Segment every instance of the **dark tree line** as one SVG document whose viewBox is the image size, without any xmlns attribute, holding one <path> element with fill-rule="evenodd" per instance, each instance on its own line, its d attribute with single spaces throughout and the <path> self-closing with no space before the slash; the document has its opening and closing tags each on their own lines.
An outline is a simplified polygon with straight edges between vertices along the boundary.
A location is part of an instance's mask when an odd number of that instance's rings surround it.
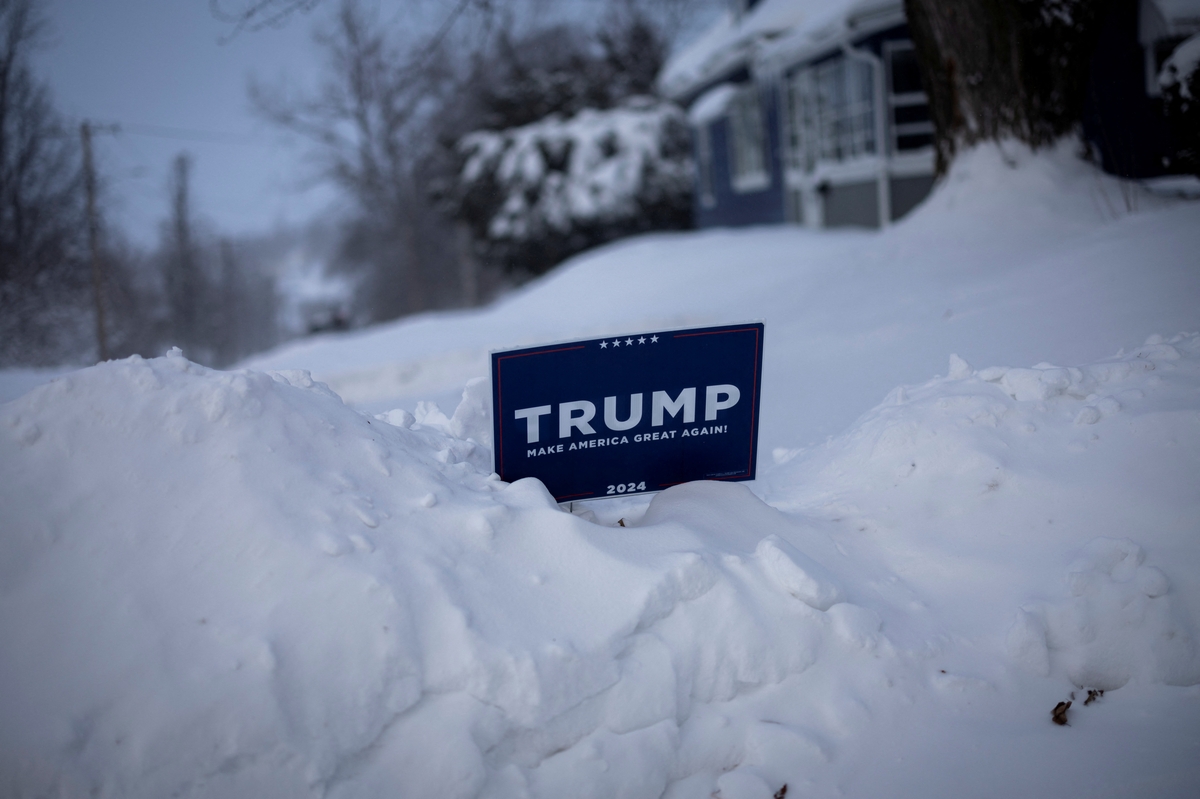
<svg viewBox="0 0 1200 799">
<path fill-rule="evenodd" d="M 87 301 L 90 284 L 84 250 L 83 199 L 79 155 L 75 134 L 54 109 L 47 88 L 34 76 L 30 63 L 32 51 L 38 46 L 45 27 L 32 0 L 0 0 L 0 362 L 19 363 L 26 360 L 25 352 L 61 352 L 91 324 Z"/>
<path fill-rule="evenodd" d="M 464 161 L 456 143 L 471 130 L 511 128 L 551 115 L 612 106 L 631 95 L 650 93 L 666 49 L 662 13 L 654 24 L 638 12 L 639 3 L 659 9 L 683 8 L 686 0 L 620 0 L 599 24 L 518 24 L 510 4 L 460 0 L 435 36 L 414 38 L 381 25 L 367 5 L 345 0 L 315 42 L 326 60 L 325 82 L 304 97 L 258 87 L 254 99 L 266 117 L 309 138 L 320 174 L 337 182 L 353 202 L 340 220 L 328 261 L 356 287 L 356 300 L 347 306 L 308 306 L 298 315 L 280 307 L 273 264 L 294 245 L 265 236 L 261 242 L 225 240 L 204 223 L 193 206 L 190 185 L 196 164 L 181 153 L 164 182 L 164 219 L 157 248 L 145 249 L 129 242 L 105 219 L 112 187 L 106 184 L 102 141 L 95 148 L 95 214 L 88 215 L 79 125 L 58 115 L 47 89 L 31 71 L 30 56 L 44 30 L 37 0 L 0 0 L 0 361 L 0 365 L 88 362 L 99 354 L 97 329 L 104 331 L 109 356 L 154 355 L 176 344 L 198 361 L 220 366 L 296 332 L 369 323 L 430 308 L 476 303 L 521 273 L 482 256 L 453 183 Z M 229 0 L 237 36 L 317 4 L 306 0 Z M 92 248 L 86 234 L 92 221 L 97 235 Z M 556 249 L 556 260 L 571 254 L 568 247 Z M 222 2 L 214 2 L 214 14 L 227 14 Z M 93 262 L 102 280 L 93 285 Z"/>
<path fill-rule="evenodd" d="M 189 186 L 192 161 L 183 153 L 176 159 L 165 194 L 170 195 L 160 243 L 153 251 L 132 244 L 103 218 L 111 190 L 104 179 L 102 151 L 90 133 L 113 133 L 113 128 L 68 122 L 55 108 L 48 88 L 33 71 L 30 58 L 47 33 L 38 0 L 0 0 L 0 367 L 86 363 L 100 356 L 104 340 L 109 357 L 161 354 L 168 346 L 181 345 L 195 360 L 220 366 L 272 345 L 281 338 L 273 276 L 263 265 L 281 257 L 281 248 L 221 239 L 197 223 Z M 83 154 L 90 145 L 93 157 L 89 165 Z"/>
</svg>

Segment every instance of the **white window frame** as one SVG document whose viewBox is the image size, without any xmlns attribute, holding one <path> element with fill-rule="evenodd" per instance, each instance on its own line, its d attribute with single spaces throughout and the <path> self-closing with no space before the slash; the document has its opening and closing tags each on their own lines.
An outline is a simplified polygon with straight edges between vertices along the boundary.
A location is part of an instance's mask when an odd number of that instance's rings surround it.
<svg viewBox="0 0 1200 799">
<path fill-rule="evenodd" d="M 875 129 L 874 84 L 870 65 L 838 55 L 816 66 L 815 78 L 820 160 L 828 162 L 843 162 L 876 154 Z"/>
<path fill-rule="evenodd" d="M 760 94 L 756 84 L 750 83 L 739 91 L 731 100 L 727 114 L 729 136 L 730 164 L 730 182 L 734 191 L 742 193 L 762 190 L 770 186 L 770 176 L 767 168 L 766 149 L 766 128 Z"/>
<path fill-rule="evenodd" d="M 897 94 L 893 89 L 893 58 L 898 52 L 915 51 L 915 47 L 910 40 L 890 40 L 883 44 L 883 58 L 887 71 L 886 89 L 888 93 L 888 104 L 889 152 L 895 154 L 921 151 L 928 148 L 910 148 L 902 151 L 899 146 L 899 140 L 901 136 L 928 134 L 932 137 L 934 133 L 934 126 L 932 120 L 922 122 L 896 123 L 896 111 L 900 108 L 919 106 L 928 106 L 928 95 L 924 92 L 909 92 Z"/>
<path fill-rule="evenodd" d="M 802 69 L 791 74 L 785 79 L 786 148 L 786 163 L 789 170 L 799 172 L 811 172 L 815 166 L 816 158 L 816 150 L 815 91 L 812 85 L 813 74 L 811 69 Z"/>
</svg>

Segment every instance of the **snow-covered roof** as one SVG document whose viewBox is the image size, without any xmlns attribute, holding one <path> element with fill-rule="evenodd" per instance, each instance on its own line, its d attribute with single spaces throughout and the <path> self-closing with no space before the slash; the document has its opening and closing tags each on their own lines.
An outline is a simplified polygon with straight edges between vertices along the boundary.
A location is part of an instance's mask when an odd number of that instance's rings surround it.
<svg viewBox="0 0 1200 799">
<path fill-rule="evenodd" d="M 755 55 L 755 71 L 762 73 L 779 72 L 794 64 L 813 58 L 844 42 L 901 24 L 905 21 L 903 5 L 897 0 L 860 0 L 856 2 L 832 3 L 822 10 L 820 16 L 814 14 L 805 24 L 792 29 L 759 47 Z"/>
<path fill-rule="evenodd" d="M 700 126 L 715 120 L 723 115 L 737 92 L 737 86 L 731 83 L 722 83 L 707 91 L 694 102 L 688 112 L 688 119 L 693 125 Z"/>
<path fill-rule="evenodd" d="M 901 8 L 900 0 L 763 0 L 750 11 L 740 15 L 726 13 L 696 41 L 670 58 L 659 76 L 659 89 L 668 97 L 678 100 L 711 82 L 720 79 L 741 66 L 749 65 L 765 45 L 781 38 L 808 37 L 815 40 L 828 41 L 849 28 L 855 14 L 871 13 L 876 9 Z"/>
</svg>

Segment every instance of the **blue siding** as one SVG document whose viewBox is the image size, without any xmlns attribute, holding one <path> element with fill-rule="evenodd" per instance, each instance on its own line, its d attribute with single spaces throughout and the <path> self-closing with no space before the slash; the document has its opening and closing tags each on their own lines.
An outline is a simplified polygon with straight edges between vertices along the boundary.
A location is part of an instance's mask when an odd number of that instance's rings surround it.
<svg viewBox="0 0 1200 799">
<path fill-rule="evenodd" d="M 735 192 L 731 184 L 730 126 L 726 117 L 709 124 L 711 151 L 712 184 L 715 204 L 707 206 L 700 202 L 699 195 L 695 199 L 695 221 L 697 227 L 738 226 L 781 223 L 785 221 L 785 205 L 782 174 L 782 144 L 779 140 L 779 112 L 776 92 L 761 87 L 759 96 L 763 104 L 766 141 L 766 164 L 771 182 L 765 189 L 749 192 Z"/>
</svg>

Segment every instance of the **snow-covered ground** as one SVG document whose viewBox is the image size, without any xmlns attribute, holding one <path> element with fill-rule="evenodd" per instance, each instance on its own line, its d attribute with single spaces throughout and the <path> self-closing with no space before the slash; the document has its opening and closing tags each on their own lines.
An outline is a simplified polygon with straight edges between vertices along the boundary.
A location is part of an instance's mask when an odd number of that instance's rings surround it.
<svg viewBox="0 0 1200 799">
<path fill-rule="evenodd" d="M 1099 175 L 1061 151 L 1034 156 L 1013 146 L 964 155 L 945 184 L 911 219 L 881 234 L 762 229 L 644 237 L 587 255 L 492 307 L 311 340 L 256 359 L 247 370 L 215 373 L 179 356 L 109 363 L 57 378 L 0 408 L 0 794 L 18 796 L 774 797 L 918 797 L 1196 796 L 1200 787 L 1200 203 L 1158 199 Z M 759 481 L 746 484 L 699 483 L 562 510 L 534 480 L 505 485 L 491 476 L 485 368 L 488 348 L 752 318 L 767 323 Z M 1074 696 L 1065 727 L 1052 723 L 1051 709 Z"/>
</svg>

